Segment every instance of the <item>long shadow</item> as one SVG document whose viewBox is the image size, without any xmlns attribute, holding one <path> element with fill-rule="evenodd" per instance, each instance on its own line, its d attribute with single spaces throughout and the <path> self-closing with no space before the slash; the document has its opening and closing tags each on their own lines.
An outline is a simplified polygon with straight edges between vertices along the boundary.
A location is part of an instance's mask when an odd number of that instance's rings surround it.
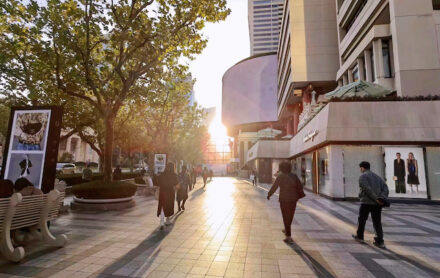
<svg viewBox="0 0 440 278">
<path fill-rule="evenodd" d="M 369 247 L 373 249 L 377 252 L 381 254 L 388 259 L 393 260 L 399 260 L 404 261 L 423 271 L 427 273 L 433 277 L 440 277 L 440 271 L 437 269 L 427 265 L 423 262 L 419 260 L 416 258 L 413 259 L 409 257 L 399 254 L 391 250 L 387 249 L 383 249 L 383 250 L 372 246 L 368 244 Z"/>
<path fill-rule="evenodd" d="M 175 223 L 182 213 L 178 212 L 171 217 L 172 221 L 172 225 L 166 226 L 162 231 L 159 227 L 152 232 L 149 236 L 136 247 L 131 250 L 126 254 L 115 262 L 107 267 L 100 272 L 108 275 L 117 276 L 117 274 L 113 274 L 123 267 L 128 264 L 141 255 L 145 257 L 145 262 L 136 269 L 131 275 L 132 277 L 135 273 L 135 277 L 142 277 L 150 268 L 159 254 L 161 250 L 160 248 L 157 248 L 165 237 L 173 230 Z"/>
<path fill-rule="evenodd" d="M 325 266 L 321 263 L 317 261 L 314 257 L 304 250 L 295 242 L 289 245 L 304 261 L 315 273 L 318 277 L 323 278 L 335 278 L 336 276 L 331 273 L 330 266 Z M 325 262 L 322 263 L 326 264 Z"/>
<path fill-rule="evenodd" d="M 191 196 L 190 200 L 194 200 L 195 199 L 204 193 L 205 191 L 203 187 L 200 188 L 195 191 L 194 192 Z"/>
</svg>

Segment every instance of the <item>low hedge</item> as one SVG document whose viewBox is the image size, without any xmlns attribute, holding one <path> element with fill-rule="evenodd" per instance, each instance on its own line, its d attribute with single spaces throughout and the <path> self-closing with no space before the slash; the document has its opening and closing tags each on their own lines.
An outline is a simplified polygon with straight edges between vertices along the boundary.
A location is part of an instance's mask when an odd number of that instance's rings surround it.
<svg viewBox="0 0 440 278">
<path fill-rule="evenodd" d="M 65 182 L 67 186 L 73 186 L 79 184 L 84 183 L 84 180 L 82 178 L 82 174 L 80 173 L 77 173 L 73 174 L 57 174 L 57 178 Z M 142 174 L 138 173 L 122 173 L 121 178 L 122 180 L 135 178 L 140 176 Z M 92 177 L 92 181 L 96 181 L 103 180 L 103 173 L 93 173 Z"/>
<path fill-rule="evenodd" d="M 145 180 L 141 177 L 136 177 L 134 180 L 135 183 L 138 184 L 144 185 L 146 184 Z"/>
<path fill-rule="evenodd" d="M 77 198 L 92 199 L 110 199 L 125 198 L 133 196 L 136 193 L 137 187 L 136 185 L 130 183 L 118 181 L 104 183 L 103 181 L 93 181 L 87 183 L 79 184 L 73 187 L 72 188 L 72 192 Z"/>
</svg>

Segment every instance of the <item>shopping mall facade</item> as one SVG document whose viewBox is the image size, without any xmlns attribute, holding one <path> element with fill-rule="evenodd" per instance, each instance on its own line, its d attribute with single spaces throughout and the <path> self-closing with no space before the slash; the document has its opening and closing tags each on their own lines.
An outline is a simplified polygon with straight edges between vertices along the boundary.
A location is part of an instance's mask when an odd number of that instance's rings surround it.
<svg viewBox="0 0 440 278">
<path fill-rule="evenodd" d="M 230 80 L 243 80 L 241 73 L 250 73 L 245 68 L 256 70 L 252 61 L 261 57 L 250 58 L 240 63 L 241 71 L 236 71 L 237 64 L 227 71 L 223 80 L 223 121 L 230 131 L 230 136 L 237 136 L 238 132 L 258 122 L 265 123 L 257 128 L 267 128 L 267 122 L 253 117 L 252 113 L 240 117 L 244 120 L 237 124 L 230 120 L 236 112 L 246 114 L 245 110 L 231 109 L 227 100 L 245 95 L 247 99 L 261 104 L 259 111 L 273 111 L 274 103 L 276 107 L 275 118 L 271 113 L 270 125 L 281 132 L 273 138 L 256 138 L 249 146 L 241 163 L 244 169 L 257 169 L 261 182 L 271 182 L 280 160 L 287 159 L 292 162 L 293 169 L 303 181 L 306 189 L 318 194 L 336 199 L 356 198 L 358 194 L 359 162 L 370 161 L 373 171 L 385 179 L 390 189 L 390 196 L 396 198 L 425 199 L 440 200 L 440 98 L 431 96 L 440 95 L 440 12 L 435 0 L 421 0 L 416 2 L 409 0 L 329 0 L 315 1 L 289 0 L 285 2 L 276 62 L 275 78 L 265 77 L 267 87 L 277 87 L 275 93 L 262 102 L 259 88 L 240 87 Z M 325 95 L 332 91 L 337 93 L 350 87 L 355 95 L 364 83 L 379 87 L 391 93 L 384 98 L 340 98 L 328 101 Z M 396 193 L 395 170 L 395 160 L 399 152 L 405 166 L 405 192 Z M 408 174 L 417 176 L 418 182 L 408 180 Z M 409 164 L 407 158 L 411 155 L 414 159 Z M 257 75 L 253 82 L 260 83 Z M 239 158 L 240 150 L 234 155 Z"/>
</svg>

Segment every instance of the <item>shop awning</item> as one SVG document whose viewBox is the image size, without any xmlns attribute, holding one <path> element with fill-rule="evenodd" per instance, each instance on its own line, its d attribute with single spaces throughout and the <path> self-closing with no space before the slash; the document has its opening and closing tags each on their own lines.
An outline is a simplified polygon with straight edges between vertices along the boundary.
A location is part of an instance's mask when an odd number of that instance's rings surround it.
<svg viewBox="0 0 440 278">
<path fill-rule="evenodd" d="M 379 85 L 365 81 L 361 80 L 359 81 L 350 83 L 324 95 L 326 99 L 336 98 L 359 97 L 382 97 L 388 95 L 393 92 Z"/>
</svg>

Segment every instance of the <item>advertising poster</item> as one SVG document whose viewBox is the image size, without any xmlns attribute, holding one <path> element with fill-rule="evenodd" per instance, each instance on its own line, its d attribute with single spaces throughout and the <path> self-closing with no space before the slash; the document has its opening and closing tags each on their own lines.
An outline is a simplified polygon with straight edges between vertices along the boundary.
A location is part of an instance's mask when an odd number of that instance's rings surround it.
<svg viewBox="0 0 440 278">
<path fill-rule="evenodd" d="M 385 149 L 385 158 L 386 170 L 385 168 L 386 181 L 389 188 L 389 197 L 420 198 L 427 198 L 427 192 L 425 168 L 423 152 L 423 148 L 411 147 L 390 147 Z"/>
<path fill-rule="evenodd" d="M 157 174 L 163 172 L 165 169 L 166 163 L 166 159 L 167 155 L 165 154 L 155 154 L 154 159 L 154 166 L 155 174 Z"/>
<path fill-rule="evenodd" d="M 36 187 L 41 189 L 42 178 L 48 132 L 48 125 L 50 120 L 51 110 L 24 110 L 22 111 L 16 111 L 13 115 L 12 131 L 10 135 L 10 141 L 9 149 L 5 171 L 5 179 L 9 179 L 13 182 L 20 178 L 26 178 Z"/>
<path fill-rule="evenodd" d="M 10 180 L 15 183 L 16 179 L 23 178 L 28 180 L 37 188 L 41 189 L 46 193 L 52 189 L 55 176 L 56 159 L 58 152 L 59 136 L 61 125 L 62 110 L 58 107 L 49 107 L 44 109 L 26 108 L 13 108 L 11 112 L 9 127 L 1 176 L 2 178 Z M 56 119 L 54 121 L 54 114 Z"/>
</svg>

